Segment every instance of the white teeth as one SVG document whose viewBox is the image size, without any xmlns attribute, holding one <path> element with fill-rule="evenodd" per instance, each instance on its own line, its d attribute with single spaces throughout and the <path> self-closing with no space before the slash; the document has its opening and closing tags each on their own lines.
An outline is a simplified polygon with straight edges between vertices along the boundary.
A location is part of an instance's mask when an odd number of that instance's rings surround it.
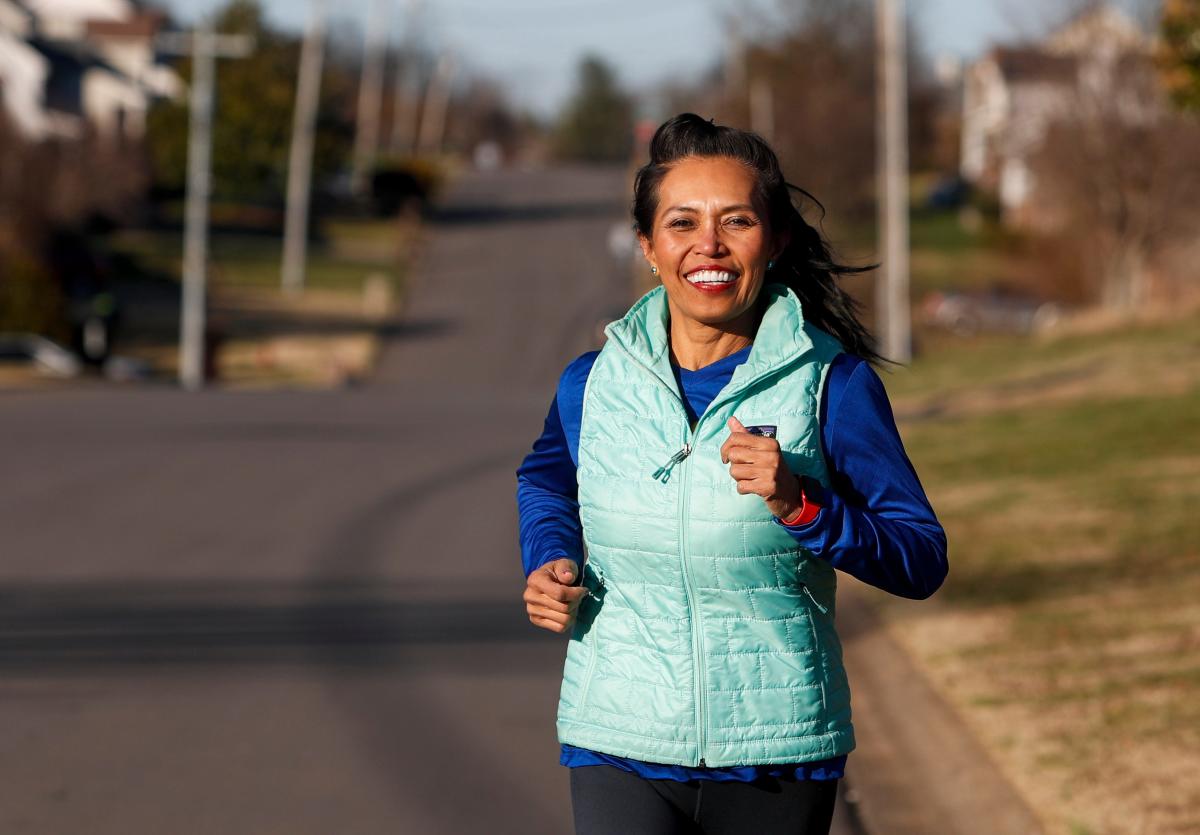
<svg viewBox="0 0 1200 835">
<path fill-rule="evenodd" d="M 687 280 L 693 284 L 704 283 L 730 283 L 736 280 L 737 276 L 733 273 L 724 271 L 708 270 L 703 270 L 691 273 L 687 276 Z"/>
</svg>

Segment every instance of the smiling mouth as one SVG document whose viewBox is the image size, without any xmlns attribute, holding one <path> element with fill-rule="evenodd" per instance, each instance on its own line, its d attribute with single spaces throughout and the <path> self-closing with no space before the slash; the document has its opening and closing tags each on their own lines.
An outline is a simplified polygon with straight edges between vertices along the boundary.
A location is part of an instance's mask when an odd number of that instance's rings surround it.
<svg viewBox="0 0 1200 835">
<path fill-rule="evenodd" d="M 729 285 L 736 281 L 739 276 L 735 273 L 721 270 L 701 269 L 687 274 L 685 277 L 688 282 L 694 285 L 720 286 Z"/>
</svg>

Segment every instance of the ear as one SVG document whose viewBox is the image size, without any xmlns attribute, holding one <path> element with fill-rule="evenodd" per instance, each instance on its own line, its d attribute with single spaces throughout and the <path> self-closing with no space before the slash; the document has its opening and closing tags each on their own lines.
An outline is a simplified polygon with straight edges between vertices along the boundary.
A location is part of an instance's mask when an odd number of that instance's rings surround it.
<svg viewBox="0 0 1200 835">
<path fill-rule="evenodd" d="M 639 233 L 637 237 L 644 259 L 652 266 L 654 265 L 653 252 L 652 244 L 650 239 Z"/>
</svg>

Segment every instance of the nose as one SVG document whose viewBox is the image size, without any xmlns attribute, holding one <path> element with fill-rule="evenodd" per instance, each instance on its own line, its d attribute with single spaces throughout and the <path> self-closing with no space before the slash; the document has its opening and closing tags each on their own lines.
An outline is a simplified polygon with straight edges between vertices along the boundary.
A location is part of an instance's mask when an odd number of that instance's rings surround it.
<svg viewBox="0 0 1200 835">
<path fill-rule="evenodd" d="M 699 238 L 696 243 L 695 249 L 698 254 L 706 256 L 719 256 L 725 254 L 724 247 L 720 234 L 720 225 L 715 222 L 707 222 L 701 228 Z"/>
</svg>

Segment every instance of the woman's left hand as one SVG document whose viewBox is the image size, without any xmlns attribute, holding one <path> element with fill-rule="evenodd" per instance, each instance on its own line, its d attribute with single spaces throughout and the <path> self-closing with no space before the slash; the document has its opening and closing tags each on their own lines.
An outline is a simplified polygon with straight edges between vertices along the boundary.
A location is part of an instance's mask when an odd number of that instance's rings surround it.
<svg viewBox="0 0 1200 835">
<path fill-rule="evenodd" d="M 785 519 L 792 517 L 801 506 L 802 499 L 799 481 L 784 461 L 778 440 L 750 434 L 736 417 L 731 417 L 727 424 L 732 433 L 721 448 L 721 460 L 730 465 L 730 475 L 737 483 L 737 491 L 742 494 L 755 494 L 761 496 L 768 508 L 775 516 Z"/>
</svg>

